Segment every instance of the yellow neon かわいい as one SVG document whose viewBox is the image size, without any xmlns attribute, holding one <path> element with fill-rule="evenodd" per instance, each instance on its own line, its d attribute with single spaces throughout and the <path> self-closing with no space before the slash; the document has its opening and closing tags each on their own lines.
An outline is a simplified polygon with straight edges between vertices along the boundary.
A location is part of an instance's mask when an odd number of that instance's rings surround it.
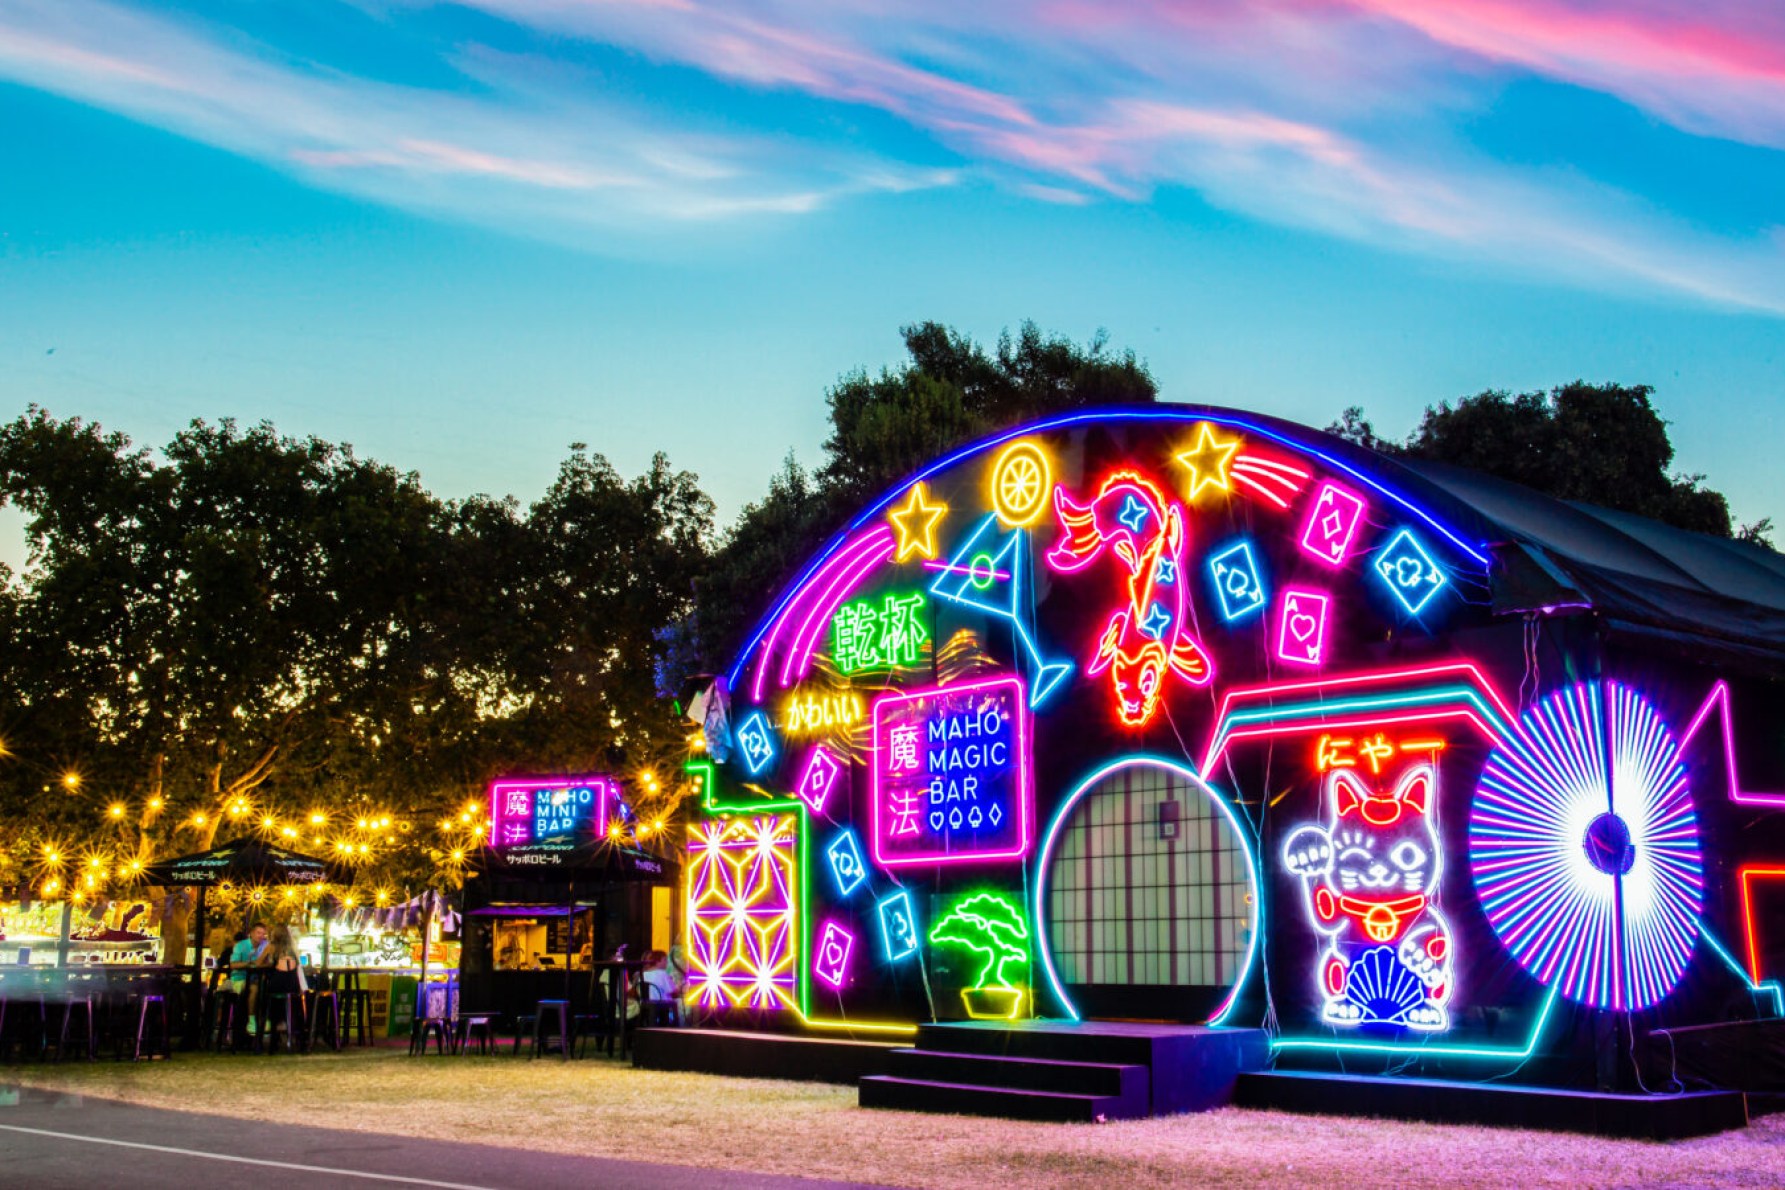
<svg viewBox="0 0 1785 1190">
<path fill-rule="evenodd" d="M 1185 497 L 1188 501 L 1195 502 L 1206 488 L 1213 487 L 1223 492 L 1231 492 L 1230 468 L 1235 454 L 1243 444 L 1240 438 L 1222 440 L 1217 437 L 1213 428 L 1208 422 L 1199 422 L 1195 428 L 1197 437 L 1190 448 L 1175 455 L 1175 460 L 1190 473 Z"/>
<path fill-rule="evenodd" d="M 888 514 L 888 518 L 898 537 L 894 561 L 902 562 L 914 555 L 924 560 L 934 560 L 938 551 L 936 533 L 939 523 L 949 510 L 945 503 L 928 501 L 925 485 L 920 482 L 912 486 L 909 498 L 903 507 Z"/>
<path fill-rule="evenodd" d="M 782 703 L 781 727 L 784 735 L 795 738 L 823 732 L 832 729 L 854 727 L 865 719 L 865 705 L 860 695 L 848 690 L 820 693 L 795 689 Z"/>
<path fill-rule="evenodd" d="M 1052 483 L 1052 468 L 1047 455 L 1032 440 L 1022 440 L 1008 446 L 997 458 L 992 468 L 989 489 L 990 503 L 999 520 L 1010 529 L 1030 525 L 1046 510 Z"/>
</svg>

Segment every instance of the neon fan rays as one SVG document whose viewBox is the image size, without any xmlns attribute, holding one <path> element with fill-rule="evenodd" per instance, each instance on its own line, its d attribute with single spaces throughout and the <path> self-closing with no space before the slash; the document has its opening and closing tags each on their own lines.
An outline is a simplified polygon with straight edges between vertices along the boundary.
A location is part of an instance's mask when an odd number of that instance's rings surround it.
<svg viewBox="0 0 1785 1190">
<path fill-rule="evenodd" d="M 1584 682 L 1553 694 L 1523 716 L 1519 735 L 1491 754 L 1479 783 L 1470 825 L 1471 863 L 1482 906 L 1501 941 L 1528 971 L 1572 1000 L 1598 1007 L 1630 1011 L 1655 1005 L 1673 990 L 1693 956 L 1703 902 L 1703 873 L 1694 813 L 1676 738 L 1651 704 L 1628 687 L 1606 681 L 1604 688 Z"/>
</svg>

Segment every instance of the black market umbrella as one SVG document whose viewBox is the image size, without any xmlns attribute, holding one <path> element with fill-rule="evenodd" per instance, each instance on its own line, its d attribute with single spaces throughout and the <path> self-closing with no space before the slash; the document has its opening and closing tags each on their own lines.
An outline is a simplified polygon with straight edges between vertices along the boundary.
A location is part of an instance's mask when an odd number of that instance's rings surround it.
<svg viewBox="0 0 1785 1190">
<path fill-rule="evenodd" d="M 505 848 L 483 847 L 472 864 L 485 875 L 553 882 L 571 882 L 588 886 L 616 883 L 673 883 L 679 866 L 659 856 L 602 838 Z"/>
<path fill-rule="evenodd" d="M 353 877 L 349 870 L 330 861 L 307 856 L 257 839 L 243 838 L 224 843 L 203 852 L 157 862 L 145 867 L 142 878 L 147 883 L 168 886 L 191 886 L 206 888 L 228 883 L 238 885 L 311 885 L 325 883 L 350 883 Z"/>
</svg>

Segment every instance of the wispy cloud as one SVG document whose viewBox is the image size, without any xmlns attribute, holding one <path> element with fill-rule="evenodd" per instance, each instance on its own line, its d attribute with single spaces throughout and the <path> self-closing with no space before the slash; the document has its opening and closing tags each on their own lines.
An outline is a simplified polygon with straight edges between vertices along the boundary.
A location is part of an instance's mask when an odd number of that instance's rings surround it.
<svg viewBox="0 0 1785 1190">
<path fill-rule="evenodd" d="M 295 170 L 316 183 L 406 207 L 533 232 L 568 228 L 600 238 L 676 221 L 718 221 L 801 214 L 852 195 L 973 182 L 1054 204 L 1146 201 L 1161 188 L 1188 188 L 1235 213 L 1371 244 L 1592 285 L 1660 291 L 1785 314 L 1785 256 L 1776 227 L 1705 228 L 1695 217 L 1571 171 L 1511 165 L 1474 150 L 1457 126 L 1488 109 L 1506 80 L 1532 74 L 1604 91 L 1691 132 L 1771 147 L 1785 145 L 1785 17 L 1731 0 L 1707 0 L 1690 8 L 1646 0 L 1256 0 L 1242 4 L 1197 0 L 910 0 L 895 11 L 866 0 L 379 0 L 368 8 L 399 31 L 475 11 L 528 47 L 518 56 L 473 44 L 416 42 L 460 71 L 465 87 L 421 89 L 283 56 L 276 47 L 98 0 L 13 0 L 0 9 L 0 73 Z M 643 64 L 634 101 L 620 104 L 576 64 L 580 51 L 616 48 Z M 779 98 L 750 118 L 680 93 L 651 96 L 688 70 L 720 84 L 713 93 Z M 812 134 L 810 127 L 845 127 L 865 111 L 919 134 L 902 139 Z M 775 123 L 791 104 L 813 113 L 807 132 Z"/>
<path fill-rule="evenodd" d="M 421 89 L 348 74 L 322 64 L 288 62 L 271 47 L 226 43 L 196 28 L 99 0 L 11 0 L 0 9 L 0 76 L 80 100 L 298 173 L 320 185 L 396 204 L 536 234 L 624 232 L 680 221 L 709 221 L 735 215 L 808 211 L 842 195 L 945 184 L 947 171 L 893 164 L 871 154 L 792 146 L 741 135 L 670 126 L 651 116 L 572 89 L 543 96 L 522 76 L 527 65 L 485 55 L 457 61 L 468 82 L 462 90 Z"/>
</svg>

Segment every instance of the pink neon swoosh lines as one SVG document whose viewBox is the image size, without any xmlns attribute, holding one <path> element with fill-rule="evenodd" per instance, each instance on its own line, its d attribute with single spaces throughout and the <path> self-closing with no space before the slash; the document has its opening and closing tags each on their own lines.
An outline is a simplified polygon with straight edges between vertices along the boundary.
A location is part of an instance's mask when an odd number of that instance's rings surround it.
<svg viewBox="0 0 1785 1190">
<path fill-rule="evenodd" d="M 760 703 L 768 670 L 781 633 L 806 603 L 814 589 L 840 569 L 848 566 L 877 545 L 883 549 L 891 549 L 893 534 L 891 528 L 882 524 L 846 544 L 803 584 L 799 592 L 788 602 L 761 643 L 751 693 L 752 700 Z"/>
<path fill-rule="evenodd" d="M 863 579 L 892 556 L 895 544 L 892 530 L 886 527 L 884 534 L 877 536 L 873 546 L 860 555 L 832 581 L 818 601 L 812 604 L 810 611 L 795 636 L 793 648 L 785 654 L 780 676 L 780 684 L 784 687 L 805 676 L 810 664 L 811 656 L 825 625 L 843 599 L 858 586 Z"/>
</svg>

